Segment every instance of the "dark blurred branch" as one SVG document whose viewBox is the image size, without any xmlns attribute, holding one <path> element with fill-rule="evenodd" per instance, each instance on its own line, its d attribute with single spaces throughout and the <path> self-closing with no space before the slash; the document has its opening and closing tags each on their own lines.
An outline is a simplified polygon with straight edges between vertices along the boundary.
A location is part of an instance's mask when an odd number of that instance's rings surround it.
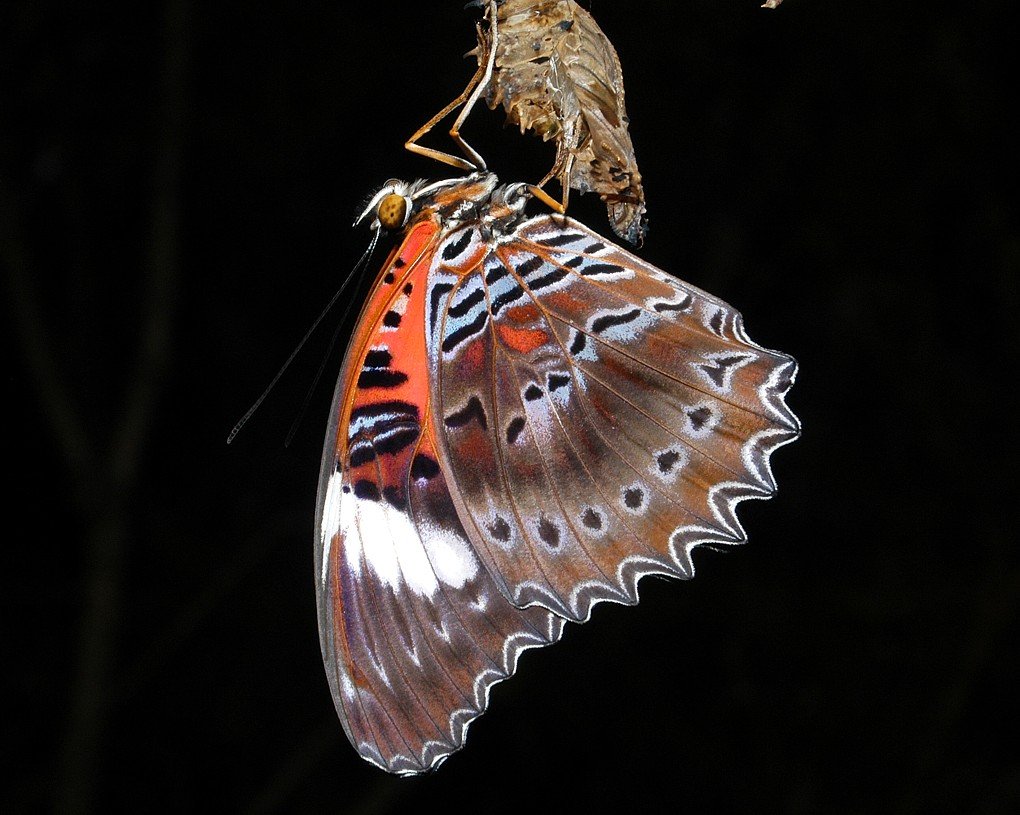
<svg viewBox="0 0 1020 815">
<path fill-rule="evenodd" d="M 306 785 L 314 769 L 331 755 L 336 755 L 338 748 L 345 750 L 349 748 L 336 720 L 330 716 L 328 721 L 309 735 L 299 747 L 291 751 L 289 759 L 269 778 L 248 809 L 252 815 L 281 811 L 295 792 Z M 375 781 L 371 784 L 360 788 L 360 795 L 348 798 L 337 805 L 346 815 L 382 815 L 389 812 L 401 811 L 407 808 L 406 795 L 415 788 L 404 780 L 377 771 Z"/>
<path fill-rule="evenodd" d="M 81 418 L 75 411 L 71 397 L 63 385 L 63 379 L 47 338 L 44 320 L 41 316 L 29 270 L 31 262 L 26 250 L 13 191 L 0 178 L 0 259 L 10 297 L 12 323 L 24 354 L 26 370 L 39 397 L 39 403 L 58 447 L 71 470 L 85 473 L 92 469 L 94 453 Z"/>
<path fill-rule="evenodd" d="M 1002 564 L 1007 561 L 1007 538 L 989 521 L 983 533 L 976 530 L 975 538 L 985 536 L 991 551 L 986 580 L 975 590 L 973 612 L 956 669 L 941 693 L 933 694 L 936 703 L 933 707 L 929 729 L 918 740 L 916 773 L 912 783 L 904 784 L 904 794 L 893 811 L 901 815 L 912 815 L 937 808 L 929 797 L 931 789 L 939 789 L 938 780 L 951 772 L 947 764 L 956 731 L 974 704 L 982 673 L 1001 651 L 1002 635 L 1015 618 L 1020 589 L 1020 571 L 1003 570 Z"/>
<path fill-rule="evenodd" d="M 144 648 L 121 672 L 121 676 L 113 686 L 113 695 L 121 704 L 142 692 L 181 657 L 180 650 L 221 607 L 237 597 L 246 579 L 259 568 L 267 556 L 286 534 L 292 534 L 296 520 L 288 515 L 278 517 L 244 540 L 224 566 L 208 574 L 202 588 L 188 600 L 182 600 L 165 626 L 151 637 Z"/>
<path fill-rule="evenodd" d="M 155 416 L 153 408 L 170 348 L 171 317 L 176 300 L 179 269 L 181 186 L 184 135 L 188 0 L 167 0 L 164 11 L 163 30 L 165 38 L 161 71 L 162 96 L 157 124 L 157 143 L 154 157 L 152 221 L 146 270 L 145 317 L 132 388 L 127 392 L 124 419 L 113 441 L 110 462 L 115 479 L 126 481 L 134 479 L 141 439 L 146 438 Z"/>
<path fill-rule="evenodd" d="M 179 223 L 184 127 L 188 0 L 168 0 L 164 8 L 160 100 L 153 160 L 151 231 L 146 262 L 142 328 L 133 372 L 125 390 L 122 416 L 98 470 L 74 466 L 73 476 L 88 491 L 101 490 L 89 515 L 92 519 L 86 540 L 84 604 L 72 670 L 71 705 L 68 726 L 61 752 L 58 782 L 55 793 L 58 812 L 92 812 L 95 790 L 110 706 L 111 671 L 122 610 L 122 589 L 130 532 L 131 495 L 151 425 L 171 345 L 170 330 L 179 274 Z M 41 395 L 48 404 L 57 394 L 44 391 Z M 74 448 L 87 446 L 74 437 Z"/>
<path fill-rule="evenodd" d="M 333 718 L 329 717 L 314 731 L 307 734 L 300 746 L 291 749 L 287 758 L 265 782 L 249 806 L 248 810 L 251 814 L 278 812 L 296 790 L 306 784 L 315 767 L 321 763 L 330 753 L 335 755 L 339 745 L 342 732 Z M 346 802 L 345 811 L 353 813 L 353 809 L 346 809 L 352 802 Z"/>
<path fill-rule="evenodd" d="M 937 680 L 943 687 L 930 691 L 931 707 L 926 728 L 918 728 L 913 777 L 904 778 L 901 795 L 890 810 L 898 815 L 913 815 L 938 809 L 939 781 L 951 774 L 956 735 L 961 725 L 976 708 L 982 675 L 1000 654 L 1003 632 L 1014 622 L 1020 600 L 1020 569 L 1009 568 L 1011 539 L 1002 522 L 1001 508 L 1012 501 L 1005 482 L 967 485 L 974 493 L 964 493 L 964 504 L 969 507 L 968 537 L 984 544 L 980 552 L 985 561 L 985 576 L 970 587 L 969 621 L 951 671 Z M 926 439 L 939 439 L 940 454 L 948 461 L 965 462 L 982 444 L 982 438 L 967 432 L 945 433 L 945 416 L 952 413 L 951 402 L 942 411 L 924 410 L 923 401 L 930 392 L 924 380 L 927 372 L 940 371 L 940 387 L 946 392 L 964 395 L 966 408 L 982 415 L 993 413 L 996 394 L 969 364 L 969 349 L 954 346 L 947 366 L 940 347 L 924 345 L 917 350 L 921 362 L 903 382 L 917 401 L 912 408 Z M 913 303 L 915 318 L 925 337 L 937 336 L 942 327 L 941 316 L 931 301 Z M 989 321 L 1003 332 L 1010 332 L 1014 323 L 1004 298 L 998 318 Z M 1011 335 L 1005 333 L 996 346 L 1004 351 L 1010 348 Z"/>
</svg>

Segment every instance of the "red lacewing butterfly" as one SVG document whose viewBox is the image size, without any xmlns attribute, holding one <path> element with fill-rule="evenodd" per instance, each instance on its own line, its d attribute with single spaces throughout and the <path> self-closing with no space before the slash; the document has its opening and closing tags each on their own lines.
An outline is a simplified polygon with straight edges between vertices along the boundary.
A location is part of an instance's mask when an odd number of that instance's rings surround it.
<svg viewBox="0 0 1020 815">
<path fill-rule="evenodd" d="M 697 545 L 726 546 L 745 540 L 734 509 L 742 499 L 770 497 L 776 488 L 769 461 L 772 450 L 797 438 L 800 423 L 783 401 L 797 370 L 793 358 L 758 346 L 745 335 L 740 314 L 722 301 L 649 265 L 566 216 L 523 214 L 533 188 L 521 184 L 501 186 L 494 175 L 480 171 L 435 184 L 391 182 L 376 194 L 365 214 L 375 228 L 399 233 L 399 242 L 377 275 L 348 348 L 335 395 L 320 473 L 315 561 L 321 647 L 335 706 L 347 735 L 363 758 L 393 773 L 415 774 L 435 767 L 463 744 L 468 725 L 485 710 L 492 685 L 512 675 L 523 650 L 556 642 L 566 622 L 585 622 L 597 602 L 638 603 L 638 580 L 647 574 L 693 577 L 692 551 Z"/>
</svg>

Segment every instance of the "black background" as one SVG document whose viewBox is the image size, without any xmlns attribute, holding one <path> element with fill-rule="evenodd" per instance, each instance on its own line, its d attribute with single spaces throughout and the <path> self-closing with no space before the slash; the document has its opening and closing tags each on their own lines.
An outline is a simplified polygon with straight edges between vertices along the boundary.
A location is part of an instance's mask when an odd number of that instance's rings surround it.
<svg viewBox="0 0 1020 815">
<path fill-rule="evenodd" d="M 640 607 L 603 606 L 555 647 L 523 656 L 518 676 L 494 689 L 490 711 L 472 727 L 467 748 L 423 780 L 394 780 L 360 760 L 341 734 L 320 664 L 311 570 L 313 508 L 323 431 L 346 330 L 290 448 L 282 444 L 338 322 L 334 311 L 234 445 L 224 436 L 276 371 L 368 243 L 367 231 L 349 228 L 356 207 L 389 177 L 446 177 L 447 168 L 403 151 L 403 140 L 468 81 L 475 13 L 445 0 L 414 4 L 311 2 L 101 4 L 47 1 L 0 10 L 0 260 L 3 272 L 8 525 L 3 548 L 6 714 L 2 764 L 12 772 L 0 795 L 3 811 L 308 811 L 378 813 L 441 806 L 461 811 L 632 810 L 834 812 L 1014 812 L 1020 810 L 1016 676 L 1013 672 L 1020 579 L 1015 530 L 1014 419 L 1020 238 L 1015 171 L 1004 161 L 1016 138 L 1002 122 L 1017 100 L 1004 75 L 1016 28 L 1007 3 L 788 3 L 768 12 L 749 0 L 594 2 L 591 9 L 618 49 L 652 226 L 642 256 L 739 307 L 755 340 L 796 355 L 802 371 L 788 401 L 804 422 L 803 439 L 774 455 L 778 498 L 741 507 L 751 542 L 733 553 L 699 552 L 695 581 L 645 580 Z M 538 179 L 552 160 L 552 147 L 502 127 L 503 116 L 480 108 L 464 132 L 505 180 Z M 571 213 L 606 234 L 605 210 L 589 195 Z"/>
</svg>

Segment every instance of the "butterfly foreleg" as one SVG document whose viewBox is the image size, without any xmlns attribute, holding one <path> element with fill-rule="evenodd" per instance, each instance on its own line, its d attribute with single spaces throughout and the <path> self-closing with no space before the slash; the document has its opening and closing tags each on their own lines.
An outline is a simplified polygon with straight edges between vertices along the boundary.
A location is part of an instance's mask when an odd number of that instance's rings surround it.
<svg viewBox="0 0 1020 815">
<path fill-rule="evenodd" d="M 469 171 L 483 171 L 488 168 L 483 158 L 460 134 L 460 130 L 481 95 L 490 85 L 493 76 L 497 41 L 497 0 L 489 0 L 490 33 L 487 37 L 480 22 L 476 27 L 478 41 L 477 52 L 479 65 L 475 73 L 463 91 L 451 102 L 429 120 L 405 142 L 405 148 L 414 153 Z M 419 145 L 418 141 L 428 133 L 443 119 L 459 106 L 461 110 L 448 133 L 463 153 L 466 159 L 432 148 Z"/>
<path fill-rule="evenodd" d="M 527 187 L 531 194 L 558 214 L 565 214 L 569 203 L 570 187 L 570 180 L 575 157 L 573 152 L 565 147 L 562 141 L 558 143 L 556 158 L 552 167 L 542 180 L 535 184 Z M 562 191 L 562 199 L 558 201 L 542 189 L 554 178 L 558 178 Z"/>
<path fill-rule="evenodd" d="M 457 108 L 464 105 L 469 96 L 478 85 L 484 72 L 484 66 L 480 65 L 464 90 L 456 98 L 443 108 L 413 134 L 405 143 L 405 149 L 415 153 L 467 171 L 472 171 L 484 168 L 484 163 L 475 151 L 457 136 L 453 136 L 458 143 L 466 146 L 465 154 L 469 156 L 469 160 L 439 150 L 418 144 L 419 140 L 429 133 L 436 125 L 450 113 Z M 472 156 L 480 165 L 470 160 Z"/>
</svg>

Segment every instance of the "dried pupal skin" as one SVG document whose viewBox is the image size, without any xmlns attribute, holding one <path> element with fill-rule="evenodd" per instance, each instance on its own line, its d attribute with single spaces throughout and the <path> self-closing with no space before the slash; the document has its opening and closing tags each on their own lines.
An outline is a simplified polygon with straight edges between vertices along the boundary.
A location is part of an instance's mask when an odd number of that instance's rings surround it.
<svg viewBox="0 0 1020 815">
<path fill-rule="evenodd" d="M 572 0 L 505 0 L 497 6 L 495 26 L 479 27 L 479 45 L 476 53 L 480 67 L 487 63 L 495 40 L 495 55 L 492 75 L 484 93 L 490 108 L 504 107 L 511 122 L 557 143 L 555 163 L 539 187 L 555 176 L 563 187 L 565 205 L 570 187 L 582 193 L 594 191 L 605 201 L 614 232 L 633 244 L 640 244 L 646 230 L 644 194 L 628 127 L 621 66 L 614 47 L 589 13 Z"/>
</svg>

